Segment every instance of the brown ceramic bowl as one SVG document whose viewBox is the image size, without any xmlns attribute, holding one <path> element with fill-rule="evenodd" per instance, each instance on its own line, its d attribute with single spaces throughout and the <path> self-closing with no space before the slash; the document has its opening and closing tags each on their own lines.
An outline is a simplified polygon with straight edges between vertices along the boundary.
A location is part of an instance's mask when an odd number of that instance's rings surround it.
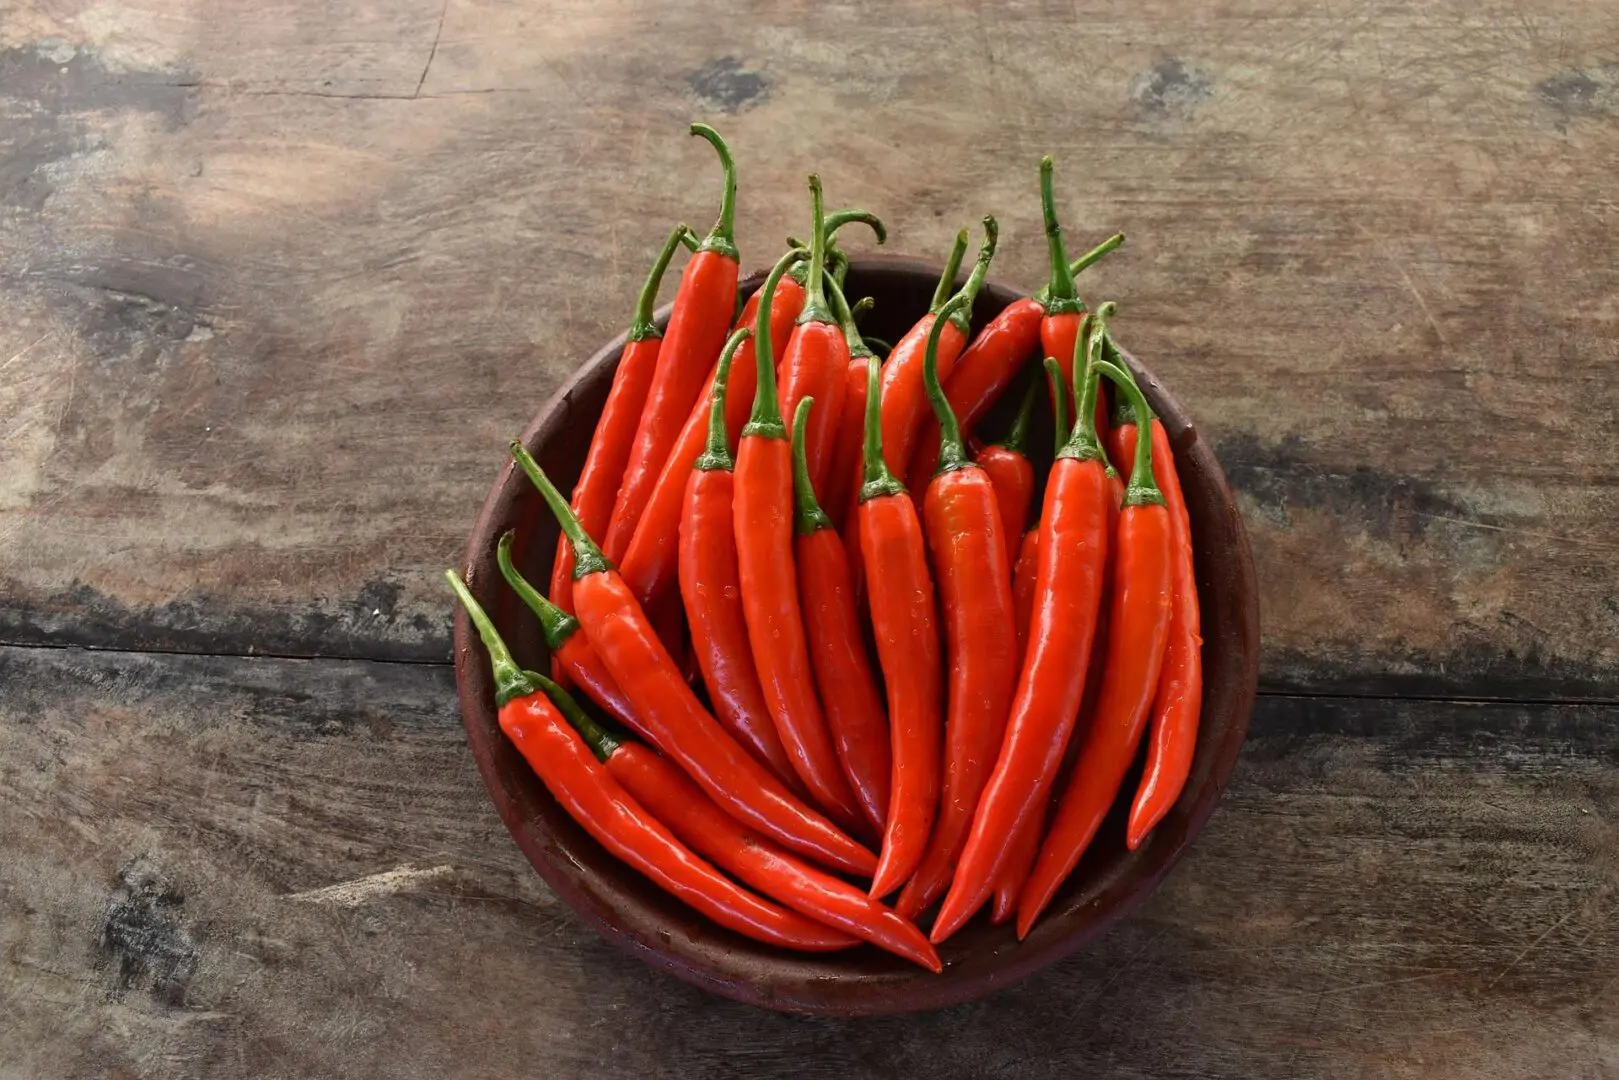
<svg viewBox="0 0 1619 1080">
<path fill-rule="evenodd" d="M 1244 741 L 1256 687 L 1259 637 L 1256 581 L 1247 537 L 1221 468 L 1180 404 L 1138 362 L 1128 360 L 1167 427 L 1192 519 L 1204 637 L 1205 697 L 1193 771 L 1180 801 L 1138 852 L 1125 849 L 1123 819 L 1133 779 L 1100 835 L 1027 940 L 1019 944 L 1011 926 L 990 927 L 982 914 L 940 949 L 946 971 L 936 976 L 869 946 L 832 955 L 801 955 L 767 947 L 714 926 L 611 857 L 560 808 L 498 728 L 488 660 L 463 612 L 455 618 L 455 658 L 461 708 L 472 751 L 500 816 L 538 873 L 583 919 L 628 952 L 697 986 L 755 1005 L 804 1014 L 851 1016 L 902 1013 L 966 1001 L 996 991 L 1083 947 L 1144 899 L 1183 853 L 1215 807 Z M 472 591 L 490 613 L 520 661 L 537 668 L 548 659 L 536 623 L 502 582 L 495 561 L 496 540 L 506 529 L 518 529 L 522 569 L 536 583 L 548 579 L 557 533 L 529 481 L 509 462 L 500 471 L 470 537 L 466 570 Z M 541 410 L 522 441 L 564 491 L 575 481 L 622 349 L 622 336 L 591 357 Z M 903 257 L 855 259 L 848 278 L 849 295 L 876 297 L 870 332 L 892 342 L 927 307 L 940 268 Z M 975 304 L 979 326 L 1020 294 L 992 282 Z M 762 275 L 754 275 L 743 288 L 756 288 Z"/>
</svg>

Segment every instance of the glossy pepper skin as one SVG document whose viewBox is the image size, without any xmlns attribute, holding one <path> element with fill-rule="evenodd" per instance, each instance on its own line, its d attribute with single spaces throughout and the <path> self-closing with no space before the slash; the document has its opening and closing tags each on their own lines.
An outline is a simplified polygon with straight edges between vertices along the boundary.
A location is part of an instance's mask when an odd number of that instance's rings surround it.
<svg viewBox="0 0 1619 1080">
<path fill-rule="evenodd" d="M 880 836 L 885 826 L 890 793 L 892 760 L 889 729 L 881 694 L 867 658 L 844 546 L 816 498 L 810 478 L 804 434 L 814 398 L 804 398 L 795 415 L 792 438 L 795 485 L 795 555 L 800 596 L 811 659 L 827 720 L 841 765 L 865 817 Z"/>
<path fill-rule="evenodd" d="M 682 222 L 671 233 L 641 289 L 621 357 L 570 503 L 589 535 L 602 536 L 609 523 L 618 489 L 630 456 L 634 434 L 645 404 L 662 343 L 662 333 L 653 321 L 652 312 L 659 286 L 676 249 L 683 243 L 696 243 L 689 227 Z M 571 611 L 572 557 L 568 544 L 558 542 L 550 582 L 550 598 L 563 612 Z M 566 670 L 553 650 L 553 671 Z"/>
<path fill-rule="evenodd" d="M 1006 549 L 1006 563 L 1009 568 L 1016 559 L 1017 547 L 1026 528 L 1036 480 L 1034 468 L 1027 454 L 1028 429 L 1038 384 L 1031 381 L 1009 432 L 1004 442 L 985 446 L 974 455 L 974 461 L 987 475 L 994 489 L 1001 522 L 1001 536 Z"/>
<path fill-rule="evenodd" d="M 545 677 L 519 669 L 484 611 L 452 570 L 445 575 L 474 623 L 490 655 L 495 678 L 500 726 L 563 808 L 609 852 L 677 898 L 720 925 L 765 943 L 803 951 L 825 951 L 849 947 L 853 938 L 746 892 L 692 852 L 612 778 L 541 688 Z"/>
<path fill-rule="evenodd" d="M 924 388 L 922 370 L 928 337 L 954 282 L 954 272 L 947 268 L 946 277 L 941 279 L 944 296 L 936 296 L 935 307 L 897 343 L 882 369 L 881 408 L 885 458 L 895 477 L 904 477 L 929 408 Z M 995 248 L 997 232 L 992 218 L 985 218 L 986 238 L 962 293 L 968 301 L 954 312 L 948 325 L 942 328 L 938 339 L 937 364 L 941 379 L 947 378 L 966 345 L 971 324 L 972 304 L 983 284 Z"/>
<path fill-rule="evenodd" d="M 1127 833 L 1128 848 L 1135 851 L 1174 805 L 1184 788 L 1193 760 L 1202 700 L 1201 623 L 1188 510 L 1163 423 L 1155 417 L 1151 424 L 1152 475 L 1165 500 L 1171 523 L 1172 563 L 1172 604 L 1164 662 L 1152 708 L 1147 763 L 1131 809 Z M 1129 423 L 1114 423 L 1115 460 L 1122 462 L 1134 459 L 1138 430 L 1132 417 Z"/>
<path fill-rule="evenodd" d="M 1053 188 L 1054 160 L 1048 155 L 1042 159 L 1040 177 L 1044 226 L 1051 263 L 1051 278 L 1044 292 L 1045 315 L 1040 328 L 1041 346 L 1045 356 L 1056 358 L 1068 367 L 1064 374 L 1070 386 L 1079 388 L 1081 373 L 1077 370 L 1085 355 L 1079 345 L 1086 318 L 1086 306 L 1079 296 L 1063 245 L 1061 230 L 1055 210 Z M 1099 393 L 1094 410 L 1093 423 L 1099 435 L 1105 433 L 1107 426 L 1105 399 Z"/>
<path fill-rule="evenodd" d="M 945 383 L 945 393 L 963 431 L 972 431 L 1028 362 L 1036 356 L 1041 344 L 1041 325 L 1046 313 L 1046 289 L 1037 296 L 1015 299 L 982 329 L 959 358 Z M 929 417 L 919 440 L 907 476 L 908 485 L 919 490 L 937 467 L 937 422 Z M 1069 265 L 1069 273 L 1075 276 L 1123 244 L 1124 234 L 1116 233 Z"/>
<path fill-rule="evenodd" d="M 1107 531 L 1109 489 L 1104 456 L 1083 410 L 1070 439 L 1052 466 L 1042 510 L 1034 607 L 1027 650 L 1006 733 L 993 773 L 979 804 L 964 852 L 929 938 L 938 944 L 957 931 L 989 897 L 1019 846 L 1012 840 L 1021 829 L 1037 827 L 1073 729 L 1086 683 L 1088 663 L 1097 622 L 1110 540 Z"/>
<path fill-rule="evenodd" d="M 875 355 L 861 335 L 855 322 L 856 310 L 849 305 L 837 281 L 829 281 L 828 293 L 834 312 L 842 326 L 850 357 L 845 373 L 844 402 L 825 484 L 816 486 L 816 491 L 822 495 L 818 502 L 831 519 L 834 528 L 842 532 L 855 503 L 862 474 L 862 453 L 867 382 L 867 361 Z"/>
<path fill-rule="evenodd" d="M 875 858 L 814 810 L 806 806 L 748 752 L 703 708 L 648 622 L 634 596 L 592 540 L 579 527 L 565 501 L 521 444 L 513 443 L 512 454 L 541 493 L 575 550 L 575 612 L 598 655 L 636 709 L 654 742 L 731 815 L 795 851 L 837 870 L 866 875 L 875 868 Z"/>
<path fill-rule="evenodd" d="M 694 654 L 717 718 L 755 757 L 796 790 L 799 781 L 771 722 L 749 646 L 741 599 L 734 522 L 734 463 L 726 435 L 727 386 L 739 346 L 753 335 L 748 328 L 733 332 L 721 356 L 711 397 L 707 447 L 692 467 L 679 529 L 679 584 Z"/>
<path fill-rule="evenodd" d="M 833 461 L 843 409 L 848 369 L 851 357 L 848 341 L 828 302 L 825 273 L 817 273 L 817 265 L 825 258 L 828 230 L 822 207 L 822 192 L 819 178 L 812 175 L 813 235 L 803 309 L 780 365 L 778 403 L 782 416 L 795 416 L 799 401 L 811 396 L 818 402 L 805 439 L 812 482 L 819 488 L 824 486 Z M 881 244 L 887 237 L 881 221 L 866 213 L 862 219 L 872 227 Z M 864 212 L 844 211 L 845 215 Z"/>
<path fill-rule="evenodd" d="M 543 637 L 554 662 L 594 701 L 616 719 L 646 738 L 647 729 L 637 714 L 633 704 L 619 687 L 590 645 L 576 617 L 562 610 L 535 590 L 517 571 L 511 557 L 514 535 L 510 530 L 501 537 L 497 547 L 497 559 L 502 576 L 535 615 L 541 625 Z"/>
<path fill-rule="evenodd" d="M 729 149 L 719 134 L 705 124 L 692 124 L 691 132 L 708 140 L 718 153 L 725 173 L 725 189 L 718 221 L 686 266 L 673 306 L 653 377 L 603 543 L 610 560 L 622 559 L 658 478 L 668 460 L 729 330 L 736 307 L 739 273 L 738 254 L 734 239 L 736 169 Z"/>
<path fill-rule="evenodd" d="M 1118 525 L 1107 655 L 1094 717 L 1085 734 L 1074 770 L 1018 903 L 1018 935 L 1024 938 L 1094 838 L 1135 756 L 1159 680 L 1169 633 L 1172 578 L 1172 522 L 1152 475 L 1151 439 L 1140 440 Z M 1108 362 L 1096 364 L 1135 405 L 1138 427 L 1151 425 L 1151 410 L 1127 374 Z"/>
<path fill-rule="evenodd" d="M 948 680 L 943 777 L 939 810 L 924 857 L 899 899 L 896 909 L 910 917 L 930 906 L 946 890 L 1001 743 L 1021 659 L 1010 627 L 1013 619 L 1010 573 L 996 490 L 988 473 L 970 460 L 936 374 L 931 341 L 924 374 L 929 397 L 941 427 L 939 471 L 927 488 L 923 506 L 924 531 L 941 600 L 946 635 Z"/>
<path fill-rule="evenodd" d="M 908 880 L 920 862 L 937 812 L 942 736 L 942 670 L 933 584 L 927 561 L 924 539 L 915 503 L 884 461 L 877 361 L 868 361 L 868 390 L 864 455 L 866 480 L 861 490 L 857 524 L 879 661 L 886 683 L 893 762 L 893 782 L 880 861 L 870 895 L 885 896 Z"/>
<path fill-rule="evenodd" d="M 819 923 L 869 942 L 937 973 L 943 968 L 927 938 L 912 924 L 847 883 L 808 864 L 765 837 L 733 820 L 665 758 L 634 742 L 620 739 L 596 724 L 560 686 L 542 679 L 546 692 L 614 779 L 684 843 L 748 886 Z"/>
<path fill-rule="evenodd" d="M 671 595 L 678 580 L 678 532 L 687 486 L 695 460 L 703 453 L 708 437 L 709 403 L 715 379 L 711 374 L 702 395 L 694 406 L 675 447 L 654 486 L 623 556 L 620 573 L 645 606 L 652 608 Z M 726 409 L 727 436 L 734 443 L 741 433 L 756 386 L 755 343 L 750 334 L 756 326 L 760 292 L 750 295 L 734 330 L 749 328 L 750 336 L 738 350 L 732 369 Z M 769 334 L 773 346 L 786 344 L 803 302 L 803 288 L 793 281 L 783 280 L 769 307 Z"/>
<path fill-rule="evenodd" d="M 751 649 L 770 714 L 794 768 L 815 801 L 845 827 L 857 828 L 863 818 L 838 759 L 816 691 L 800 606 L 793 550 L 793 487 L 791 453 L 786 426 L 779 411 L 773 357 L 762 341 L 756 350 L 758 379 L 752 418 L 744 428 L 737 454 L 734 516 L 743 604 Z M 802 252 L 789 252 L 774 266 L 763 287 L 766 305 L 779 279 Z M 806 296 L 820 295 L 823 270 L 814 251 L 810 262 Z"/>
</svg>

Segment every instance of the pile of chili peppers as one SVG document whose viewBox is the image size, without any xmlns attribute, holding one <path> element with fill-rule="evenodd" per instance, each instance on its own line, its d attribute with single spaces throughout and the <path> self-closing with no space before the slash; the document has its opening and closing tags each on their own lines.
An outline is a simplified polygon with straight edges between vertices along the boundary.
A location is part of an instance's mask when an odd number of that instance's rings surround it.
<svg viewBox="0 0 1619 1080">
<path fill-rule="evenodd" d="M 1099 832 L 1147 742 L 1124 833 L 1134 850 L 1176 802 L 1190 772 L 1201 701 L 1199 614 L 1188 516 L 1167 437 L 1118 354 L 1107 327 L 1115 305 L 1085 306 L 1074 275 L 1122 243 L 1118 234 L 1070 265 L 1054 208 L 1050 157 L 1039 172 L 1051 281 L 972 333 L 971 312 L 998 243 L 993 217 L 965 285 L 955 288 L 969 233 L 959 235 L 928 311 L 881 357 L 856 326 L 867 301 L 847 301 L 838 229 L 858 222 L 886 240 L 883 223 L 860 209 L 825 214 L 819 178 L 811 176 L 811 240 L 790 245 L 739 309 L 735 166 L 727 145 L 711 127 L 691 126 L 717 150 L 726 179 L 719 221 L 701 241 L 683 224 L 672 230 L 641 291 L 616 375 L 570 500 L 517 442 L 510 449 L 563 529 L 546 597 L 517 572 L 509 533 L 496 551 L 504 578 L 537 616 L 552 658 L 549 674 L 522 669 L 459 577 L 446 574 L 489 650 L 503 729 L 557 800 L 605 848 L 703 915 L 734 932 L 787 949 L 822 951 L 869 943 L 939 972 L 938 945 L 985 907 L 1025 938 Z M 1050 399 L 1056 436 L 1048 474 L 1038 478 L 1027 441 L 1040 397 Z M 664 331 L 651 318 L 659 283 L 680 246 L 692 248 Z M 982 442 L 980 425 L 1018 382 L 1027 383 L 1005 439 Z"/>
</svg>

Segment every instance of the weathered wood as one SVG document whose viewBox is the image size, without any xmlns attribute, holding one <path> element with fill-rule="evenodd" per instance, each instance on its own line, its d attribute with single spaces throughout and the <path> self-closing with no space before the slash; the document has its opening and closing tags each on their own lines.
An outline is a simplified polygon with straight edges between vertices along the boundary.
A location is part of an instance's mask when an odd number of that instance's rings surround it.
<svg viewBox="0 0 1619 1080">
<path fill-rule="evenodd" d="M 1619 7 L 1597 0 L 1358 11 L 1234 3 L 1189 18 L 1187 5 L 769 5 L 740 18 L 725 3 L 516 5 L 404 0 L 369 6 L 64 2 L 0 6 L 0 596 L 0 642 L 419 659 L 447 656 L 448 607 L 434 573 L 454 560 L 508 438 L 580 357 L 621 327 L 651 253 L 672 220 L 708 221 L 718 184 L 711 152 L 681 132 L 691 117 L 714 119 L 735 142 L 743 170 L 742 247 L 755 266 L 805 220 L 803 173 L 818 167 L 832 196 L 885 214 L 899 250 L 940 253 L 954 230 L 989 209 L 1003 220 L 1002 276 L 1034 284 L 1043 276 L 1033 180 L 1038 153 L 1058 154 L 1064 215 L 1076 240 L 1122 226 L 1131 242 L 1087 280 L 1087 291 L 1123 301 L 1118 330 L 1196 412 L 1246 497 L 1264 589 L 1268 684 L 1285 688 L 1610 698 L 1619 673 L 1614 521 L 1619 220 L 1599 186 L 1619 160 Z"/>
<path fill-rule="evenodd" d="M 593 937 L 539 885 L 489 808 L 456 722 L 448 669 L 440 666 L 144 655 L 64 649 L 0 649 L 0 1016 L 0 1066 L 15 1076 L 87 1077 L 748 1076 L 817 1077 L 1098 1075 L 1156 1077 L 1606 1077 L 1619 1067 L 1619 709 L 1603 706 L 1418 703 L 1348 698 L 1262 697 L 1251 744 L 1225 802 L 1191 854 L 1142 912 L 1087 953 L 982 1003 L 922 1016 L 857 1024 L 794 1020 L 715 1000 L 651 970 Z"/>
</svg>

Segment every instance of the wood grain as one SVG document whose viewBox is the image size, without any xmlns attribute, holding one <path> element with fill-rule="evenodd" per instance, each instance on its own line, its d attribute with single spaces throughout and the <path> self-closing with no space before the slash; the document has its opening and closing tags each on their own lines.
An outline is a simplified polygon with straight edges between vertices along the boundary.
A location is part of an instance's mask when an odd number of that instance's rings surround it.
<svg viewBox="0 0 1619 1080">
<path fill-rule="evenodd" d="M 1619 1065 L 1619 922 L 1619 710 L 1605 706 L 1412 703 L 1343 698 L 1265 697 L 1225 805 L 1152 902 L 1088 952 L 984 1002 L 904 1019 L 851 1023 L 795 1020 L 714 999 L 651 970 L 594 937 L 538 884 L 494 816 L 464 749 L 447 668 L 436 666 L 0 648 L 0 737 L 0 1015 L 0 1062 L 20 1077 L 466 1077 L 491 1075 L 789 1077 L 1031 1077 L 1067 1073 L 1152 1077 L 1606 1077 Z"/>
<path fill-rule="evenodd" d="M 712 119 L 735 141 L 742 168 L 742 249 L 754 266 L 804 220 L 803 174 L 819 168 L 833 198 L 882 212 L 900 249 L 931 255 L 986 209 L 1003 220 L 1002 276 L 1036 285 L 1043 274 L 1033 179 L 1039 153 L 1057 153 L 1064 215 L 1076 240 L 1124 227 L 1132 239 L 1085 286 L 1123 303 L 1118 331 L 1194 410 L 1244 494 L 1265 587 L 1266 685 L 1287 690 L 1610 699 L 1619 664 L 1614 540 L 1619 339 L 1619 215 L 1598 182 L 1619 163 L 1619 8 L 1594 0 L 1369 10 L 1338 4 L 1108 5 L 715 5 L 554 4 L 400 0 L 356 7 L 68 1 L 6 6 L 0 25 L 0 231 L 0 595 L 0 641 L 217 652 L 439 660 L 448 654 L 448 607 L 433 575 L 453 560 L 509 438 L 572 366 L 625 323 L 634 287 L 671 220 L 710 217 L 718 183 L 711 152 L 681 132 L 690 118 Z"/>
</svg>

